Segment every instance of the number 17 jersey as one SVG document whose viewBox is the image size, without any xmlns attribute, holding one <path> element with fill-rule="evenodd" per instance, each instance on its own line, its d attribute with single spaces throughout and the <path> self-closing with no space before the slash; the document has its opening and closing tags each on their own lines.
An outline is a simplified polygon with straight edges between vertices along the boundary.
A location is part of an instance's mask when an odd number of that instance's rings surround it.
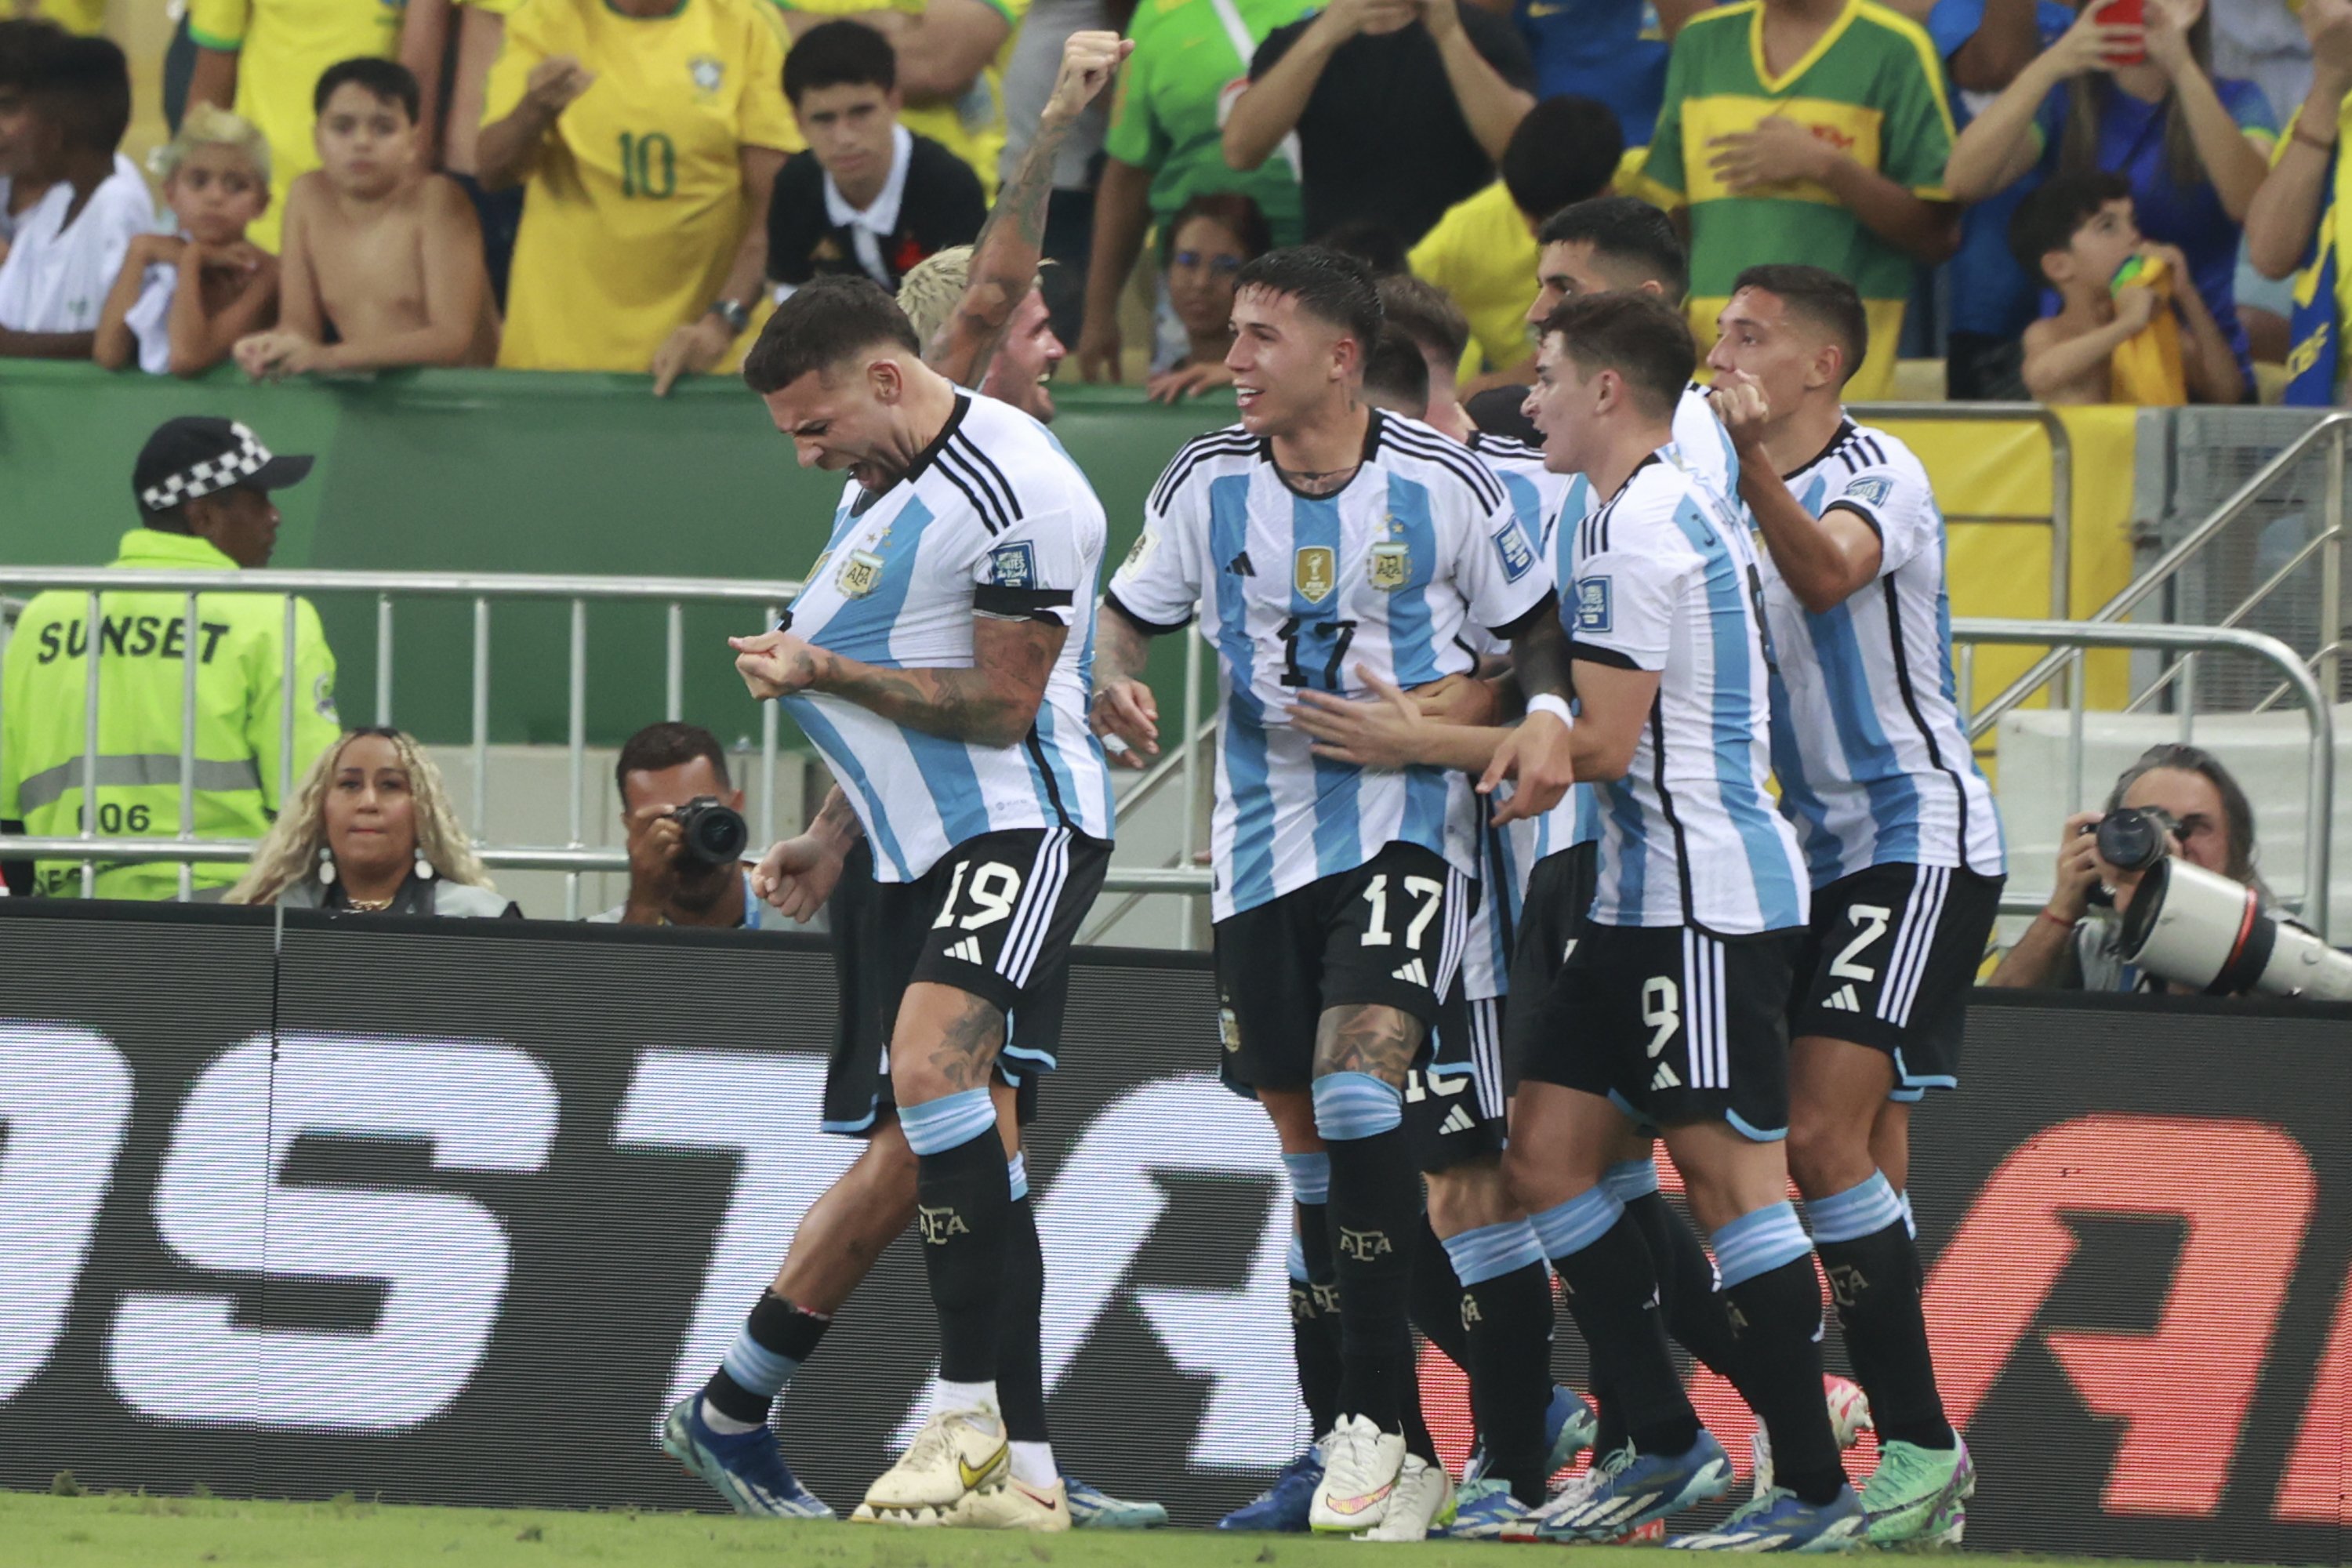
<svg viewBox="0 0 2352 1568">
<path fill-rule="evenodd" d="M 1219 742 L 1213 834 L 1213 918 L 1221 921 L 1320 879 L 1356 869 L 1392 841 L 1433 850 L 1466 876 L 1476 876 L 1476 803 L 1466 776 L 1437 767 L 1368 770 L 1316 757 L 1291 712 L 1307 689 L 1373 701 L 1357 666 L 1409 689 L 1475 668 L 1469 634 L 1480 626 L 1507 636 L 1549 600 L 1555 586 L 1498 479 L 1465 449 L 1420 422 L 1371 412 L 1359 470 L 1340 491 L 1313 499 L 1291 490 L 1274 467 L 1269 443 L 1235 426 L 1195 440 L 1179 452 L 1150 496 L 1144 531 L 1108 590 L 1112 605 L 1143 626 L 1162 633 L 1185 626 L 1197 609 L 1220 661 Z"/>
</svg>

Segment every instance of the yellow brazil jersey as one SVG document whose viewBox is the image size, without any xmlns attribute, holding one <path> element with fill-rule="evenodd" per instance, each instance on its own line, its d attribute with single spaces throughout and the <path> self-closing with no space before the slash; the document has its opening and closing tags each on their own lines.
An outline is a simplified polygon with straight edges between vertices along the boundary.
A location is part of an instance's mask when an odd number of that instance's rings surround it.
<svg viewBox="0 0 2352 1568">
<path fill-rule="evenodd" d="M 1469 318 L 1474 339 L 1465 364 L 1473 374 L 1482 369 L 1501 369 L 1519 363 L 1530 353 L 1526 314 L 1534 294 L 1538 247 L 1527 221 L 1506 189 L 1499 180 L 1481 193 L 1454 205 L 1409 255 L 1412 274 L 1446 292 Z"/>
<path fill-rule="evenodd" d="M 898 117 L 910 132 L 938 141 L 971 165 L 981 179 L 986 197 L 992 203 L 998 183 L 999 165 L 1005 141 L 1005 124 L 1001 79 L 1030 0 L 982 0 L 1003 16 L 1011 30 L 999 52 L 958 102 L 907 106 Z M 769 0 L 782 11 L 819 16 L 848 16 L 887 8 L 921 16 L 928 0 Z"/>
<path fill-rule="evenodd" d="M 271 151 L 271 205 L 247 231 L 252 242 L 274 252 L 280 247 L 281 218 L 287 192 L 295 178 L 319 166 L 314 146 L 312 96 L 319 77 L 341 60 L 366 56 L 390 57 L 395 52 L 403 13 L 399 0 L 190 0 L 188 16 L 191 37 L 199 46 L 239 54 L 234 110 L 260 128 Z"/>
<path fill-rule="evenodd" d="M 499 363 L 502 367 L 643 372 L 671 331 L 698 318 L 719 294 L 741 238 L 749 210 L 741 190 L 740 149 L 749 146 L 795 152 L 802 145 L 781 89 L 782 47 L 777 28 L 759 9 L 767 0 L 686 0 L 658 17 L 626 16 L 598 0 L 525 0 L 508 16 L 502 50 L 487 83 L 484 124 L 504 119 L 521 101 L 531 68 L 551 56 L 576 57 L 595 79 L 562 114 L 531 165 L 513 259 Z"/>
<path fill-rule="evenodd" d="M 104 32 L 106 8 L 105 0 L 36 0 L 31 13 L 37 17 L 54 22 L 70 32 L 84 36 L 97 36 Z"/>
</svg>

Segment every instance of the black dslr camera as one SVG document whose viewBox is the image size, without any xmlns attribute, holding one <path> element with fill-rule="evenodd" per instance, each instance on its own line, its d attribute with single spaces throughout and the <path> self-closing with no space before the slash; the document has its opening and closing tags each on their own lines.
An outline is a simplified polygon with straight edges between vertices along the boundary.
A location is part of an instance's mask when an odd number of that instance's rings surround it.
<svg viewBox="0 0 2352 1568">
<path fill-rule="evenodd" d="M 2144 873 L 2167 858 L 2179 832 L 2179 823 L 2162 809 L 2152 807 L 2119 807 L 2106 814 L 2092 828 L 2100 858 L 2118 870 Z M 2088 895 L 2089 901 L 2103 907 L 2112 907 L 2112 897 L 2103 886 L 2094 885 Z"/>
<path fill-rule="evenodd" d="M 710 866 L 732 865 L 739 860 L 749 838 L 748 826 L 742 815 L 714 797 L 697 797 L 670 814 L 681 827 L 680 858 Z"/>
</svg>

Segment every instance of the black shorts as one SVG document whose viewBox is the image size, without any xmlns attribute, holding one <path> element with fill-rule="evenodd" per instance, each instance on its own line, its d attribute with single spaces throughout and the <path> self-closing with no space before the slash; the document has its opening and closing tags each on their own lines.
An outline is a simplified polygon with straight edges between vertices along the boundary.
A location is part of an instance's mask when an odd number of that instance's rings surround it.
<svg viewBox="0 0 2352 1568">
<path fill-rule="evenodd" d="M 1506 1014 L 1503 1060 L 1506 1094 L 1517 1083 L 1535 1033 L 1546 1016 L 1540 1001 L 1549 993 L 1585 925 L 1597 886 L 1597 841 L 1589 841 L 1542 858 L 1530 870 L 1508 975 L 1509 994 L 1522 1000 Z"/>
<path fill-rule="evenodd" d="M 1439 1018 L 1441 998 L 1453 990 L 1464 952 L 1477 885 L 1428 848 L 1391 842 L 1360 868 L 1320 879 L 1217 922 L 1213 931 L 1225 1082 L 1239 1090 L 1306 1089 L 1312 1082 L 1316 1037 L 1322 1012 L 1335 1006 L 1371 1004 L 1397 1007 L 1433 1031 Z"/>
<path fill-rule="evenodd" d="M 1501 1152 L 1506 1142 L 1507 1110 L 1501 1060 L 1507 1007 L 1505 998 L 1466 999 L 1458 985 L 1442 1008 L 1426 1062 L 1409 1073 L 1403 1090 L 1405 1125 L 1420 1171 L 1439 1173 L 1476 1158 Z"/>
<path fill-rule="evenodd" d="M 1607 1097 L 1637 1124 L 1656 1129 L 1722 1118 L 1750 1140 L 1769 1141 L 1784 1137 L 1788 1125 L 1787 1004 L 1798 954 L 1806 934 L 1802 928 L 1725 939 L 1684 927 L 1637 928 L 1588 924 L 1544 1000 L 1534 1044 L 1523 1067 L 1523 1077 Z"/>
<path fill-rule="evenodd" d="M 997 1062 L 998 1075 L 1016 1087 L 1024 1125 L 1034 1113 L 1037 1077 L 1055 1066 L 1067 990 L 1067 958 L 1080 923 L 1100 889 L 1110 855 L 1109 844 L 1064 828 L 1008 830 L 979 836 L 954 847 L 921 878 L 904 884 L 874 881 L 870 852 L 860 843 L 830 904 L 842 1013 L 827 1078 L 821 1125 L 825 1131 L 865 1136 L 895 1104 L 890 1089 L 887 1048 L 906 987 L 920 981 L 951 985 L 992 1003 L 1008 1014 L 1007 1037 Z"/>
<path fill-rule="evenodd" d="M 1916 1100 L 1928 1089 L 1957 1088 L 1966 1003 L 1988 949 L 2004 880 L 1960 869 L 1898 863 L 1872 867 L 1832 883 L 1813 894 L 1811 921 L 1791 999 L 1790 1037 L 1819 1036 L 1872 1047 L 1894 1058 L 1898 1099 Z"/>
</svg>

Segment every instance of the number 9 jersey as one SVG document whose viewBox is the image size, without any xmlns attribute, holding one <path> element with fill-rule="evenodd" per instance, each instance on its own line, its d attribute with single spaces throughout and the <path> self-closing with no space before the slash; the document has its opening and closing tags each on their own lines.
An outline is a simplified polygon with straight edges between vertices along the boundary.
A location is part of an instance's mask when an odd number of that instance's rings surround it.
<svg viewBox="0 0 2352 1568">
<path fill-rule="evenodd" d="M 1181 450 L 1150 496 L 1144 530 L 1108 590 L 1113 605 L 1150 631 L 1175 631 L 1197 611 L 1220 659 L 1221 707 L 1213 841 L 1215 921 L 1362 866 L 1391 842 L 1433 851 L 1465 877 L 1476 876 L 1476 807 L 1467 777 L 1433 766 L 1373 771 L 1316 758 L 1290 713 L 1303 690 L 1367 698 L 1358 665 L 1408 689 L 1474 669 L 1469 635 L 1480 626 L 1507 637 L 1554 594 L 1554 584 L 1496 476 L 1465 449 L 1419 422 L 1372 411 L 1357 474 L 1333 495 L 1311 499 L 1289 489 L 1273 465 L 1270 444 L 1234 426 L 1195 440 Z"/>
</svg>

